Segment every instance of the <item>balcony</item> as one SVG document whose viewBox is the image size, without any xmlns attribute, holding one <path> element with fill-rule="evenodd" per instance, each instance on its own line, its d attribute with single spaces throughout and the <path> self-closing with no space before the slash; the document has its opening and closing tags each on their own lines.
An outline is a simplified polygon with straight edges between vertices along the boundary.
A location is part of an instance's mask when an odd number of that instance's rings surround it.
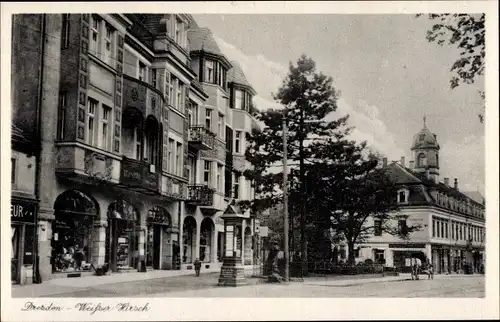
<svg viewBox="0 0 500 322">
<path fill-rule="evenodd" d="M 189 145 L 196 149 L 201 150 L 213 150 L 215 142 L 215 134 L 207 129 L 202 125 L 197 125 L 195 126 L 190 126 L 189 131 Z"/>
<path fill-rule="evenodd" d="M 188 194 L 187 198 L 186 203 L 193 205 L 200 206 L 213 206 L 215 190 L 204 185 L 188 185 Z"/>
<path fill-rule="evenodd" d="M 157 89 L 151 85 L 145 82 L 125 74 L 123 76 L 123 106 L 129 108 L 135 108 L 145 115 L 154 115 L 159 121 L 161 118 L 164 102 L 163 94 Z"/>
<path fill-rule="evenodd" d="M 150 194 L 159 192 L 159 176 L 154 166 L 144 162 L 124 157 L 121 164 L 120 181 L 120 185 L 138 192 L 146 193 Z"/>
</svg>

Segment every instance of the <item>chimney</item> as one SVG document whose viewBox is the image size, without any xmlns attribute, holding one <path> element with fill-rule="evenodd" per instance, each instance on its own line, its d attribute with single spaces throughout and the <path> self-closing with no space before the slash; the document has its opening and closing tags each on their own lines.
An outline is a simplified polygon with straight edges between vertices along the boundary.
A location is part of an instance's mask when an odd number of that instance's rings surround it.
<svg viewBox="0 0 500 322">
<path fill-rule="evenodd" d="M 409 165 L 411 171 L 412 170 L 414 169 L 414 161 L 409 161 Z"/>
<path fill-rule="evenodd" d="M 383 167 L 387 167 L 387 159 L 385 156 L 383 159 Z"/>
<path fill-rule="evenodd" d="M 454 187 L 457 191 L 458 189 L 458 179 L 456 178 L 454 178 Z"/>
<path fill-rule="evenodd" d="M 444 183 L 448 188 L 449 186 L 449 178 L 444 178 Z"/>
<path fill-rule="evenodd" d="M 405 167 L 405 157 L 403 156 L 402 155 L 400 163 L 402 167 Z"/>
</svg>

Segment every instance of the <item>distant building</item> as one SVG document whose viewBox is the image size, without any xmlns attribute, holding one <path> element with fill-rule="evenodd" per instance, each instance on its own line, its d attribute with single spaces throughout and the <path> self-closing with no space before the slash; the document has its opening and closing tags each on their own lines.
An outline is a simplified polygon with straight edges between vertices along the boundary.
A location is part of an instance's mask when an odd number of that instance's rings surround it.
<svg viewBox="0 0 500 322">
<path fill-rule="evenodd" d="M 427 259 L 431 261 L 437 273 L 461 272 L 466 264 L 471 264 L 475 272 L 479 271 L 485 259 L 485 205 L 484 198 L 476 194 L 472 195 L 460 191 L 457 177 L 451 184 L 449 178 L 444 178 L 443 182 L 439 181 L 439 146 L 436 135 L 430 132 L 424 121 L 424 128 L 415 135 L 411 149 L 414 157 L 407 167 L 403 156 L 400 162 L 394 162 L 390 164 L 384 159 L 384 168 L 393 182 L 399 187 L 396 197 L 400 207 L 398 219 L 392 223 L 398 227 L 420 225 L 422 229 L 410 235 L 411 240 L 406 242 L 396 237 L 382 232 L 381 228 L 375 229 L 375 233 L 364 243 L 357 245 L 356 256 L 356 261 L 371 259 L 375 262 L 385 262 L 386 266 L 404 267 L 408 265 L 409 256 L 420 257 L 423 261 Z"/>
</svg>

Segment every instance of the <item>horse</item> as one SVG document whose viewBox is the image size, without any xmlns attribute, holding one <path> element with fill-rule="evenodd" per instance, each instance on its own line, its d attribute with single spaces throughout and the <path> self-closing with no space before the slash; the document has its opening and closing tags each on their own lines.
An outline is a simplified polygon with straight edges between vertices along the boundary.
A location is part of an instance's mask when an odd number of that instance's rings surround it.
<svg viewBox="0 0 500 322">
<path fill-rule="evenodd" d="M 424 265 L 422 265 L 422 261 L 418 258 L 413 258 L 411 268 L 411 276 L 412 280 L 419 280 L 419 274 L 425 274 L 427 275 L 429 280 L 434 278 L 434 273 L 433 266 L 429 262 Z"/>
</svg>

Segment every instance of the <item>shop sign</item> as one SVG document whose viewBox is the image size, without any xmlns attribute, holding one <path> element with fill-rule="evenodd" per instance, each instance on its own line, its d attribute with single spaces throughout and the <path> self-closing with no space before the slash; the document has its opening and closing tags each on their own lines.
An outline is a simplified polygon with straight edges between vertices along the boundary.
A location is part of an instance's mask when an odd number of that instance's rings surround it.
<svg viewBox="0 0 500 322">
<path fill-rule="evenodd" d="M 158 177 L 157 173 L 151 173 L 149 166 L 140 162 L 130 160 L 126 159 L 123 159 L 121 165 L 121 174 L 120 181 L 122 184 L 137 187 L 141 187 L 154 190 L 158 190 Z"/>
<path fill-rule="evenodd" d="M 389 244 L 389 248 L 425 248 L 425 244 L 421 243 L 403 243 L 399 244 Z"/>
<path fill-rule="evenodd" d="M 36 203 L 23 201 L 19 200 L 11 200 L 11 221 L 16 222 L 31 223 L 35 223 Z"/>
</svg>

